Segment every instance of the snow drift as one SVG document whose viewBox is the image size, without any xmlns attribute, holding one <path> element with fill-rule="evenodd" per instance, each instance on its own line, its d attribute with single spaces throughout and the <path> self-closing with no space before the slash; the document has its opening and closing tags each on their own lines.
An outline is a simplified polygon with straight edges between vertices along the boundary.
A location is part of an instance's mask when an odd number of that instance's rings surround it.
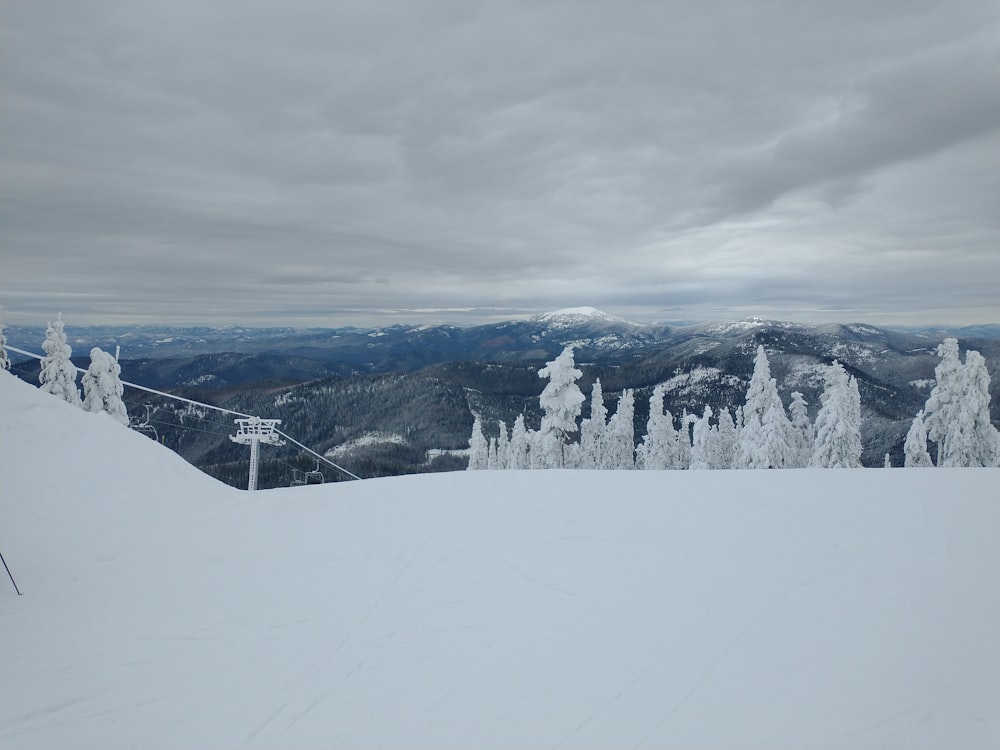
<svg viewBox="0 0 1000 750">
<path fill-rule="evenodd" d="M 414 476 L 252 493 L 235 491 L 199 473 L 170 452 L 106 416 L 84 412 L 0 372 L 0 546 L 24 594 L 0 586 L 0 744 L 5 748 L 377 748 L 868 748 L 996 748 L 1000 743 L 1000 506 L 997 469 L 793 470 L 770 472 L 491 472 Z"/>
</svg>

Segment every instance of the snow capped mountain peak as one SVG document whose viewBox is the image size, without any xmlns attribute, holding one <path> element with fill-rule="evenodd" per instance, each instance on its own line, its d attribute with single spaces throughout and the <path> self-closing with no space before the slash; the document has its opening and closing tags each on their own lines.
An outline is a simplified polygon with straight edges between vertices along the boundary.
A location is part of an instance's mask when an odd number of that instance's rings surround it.
<svg viewBox="0 0 1000 750">
<path fill-rule="evenodd" d="M 534 319 L 540 322 L 561 324 L 572 323 L 599 322 L 621 322 L 621 319 L 595 308 L 585 307 L 564 308 L 538 315 Z"/>
</svg>

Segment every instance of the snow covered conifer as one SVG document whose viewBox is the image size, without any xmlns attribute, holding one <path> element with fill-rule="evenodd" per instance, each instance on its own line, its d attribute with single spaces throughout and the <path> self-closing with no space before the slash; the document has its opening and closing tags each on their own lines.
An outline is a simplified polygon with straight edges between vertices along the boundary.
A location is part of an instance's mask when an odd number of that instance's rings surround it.
<svg viewBox="0 0 1000 750">
<path fill-rule="evenodd" d="M 800 468 L 808 466 L 814 447 L 814 429 L 808 415 L 807 403 L 801 393 L 797 391 L 791 394 L 792 398 L 789 406 L 791 429 L 790 436 L 791 442 L 792 458 L 788 468 Z"/>
<path fill-rule="evenodd" d="M 42 346 L 46 354 L 41 360 L 41 369 L 39 374 L 40 390 L 55 395 L 78 407 L 82 405 L 79 392 L 76 385 L 77 370 L 71 361 L 72 351 L 67 342 L 63 320 L 60 312 L 55 323 L 49 323 Z"/>
<path fill-rule="evenodd" d="M 884 456 L 883 468 L 892 468 L 891 458 L 890 453 L 886 452 Z"/>
<path fill-rule="evenodd" d="M 947 338 L 938 347 L 937 352 L 941 360 L 935 368 L 935 384 L 925 405 L 924 418 L 928 438 L 937 445 L 937 465 L 944 466 L 943 457 L 947 451 L 947 435 L 949 427 L 954 423 L 958 409 L 961 366 L 958 341 L 954 338 Z"/>
<path fill-rule="evenodd" d="M 723 408 L 717 417 L 717 433 L 714 437 L 711 456 L 711 469 L 727 469 L 731 467 L 736 443 L 736 427 L 733 417 L 727 408 Z"/>
<path fill-rule="evenodd" d="M 522 470 L 530 468 L 529 449 L 529 439 L 525 425 L 524 415 L 520 414 L 516 419 L 512 430 L 508 450 L 508 463 L 507 468 L 514 470 Z"/>
<path fill-rule="evenodd" d="M 761 344 L 757 350 L 754 366 L 743 409 L 743 428 L 739 431 L 732 468 L 784 468 L 789 460 L 791 427 L 778 393 L 776 382 L 770 375 L 769 363 L 764 348 Z"/>
<path fill-rule="evenodd" d="M 120 380 L 121 367 L 113 356 L 97 347 L 91 350 L 91 365 L 81 379 L 84 393 L 83 408 L 91 412 L 106 412 L 123 425 L 128 425 L 129 420 L 126 407 L 122 399 L 124 388 Z"/>
<path fill-rule="evenodd" d="M 613 469 L 635 469 L 634 408 L 634 392 L 630 389 L 625 389 L 620 396 L 615 414 L 610 419 L 607 427 L 606 446 L 607 461 L 606 468 Z"/>
<path fill-rule="evenodd" d="M 779 400 L 770 405 L 764 415 L 761 424 L 764 454 L 769 464 L 769 468 L 790 468 L 793 464 L 794 458 L 794 450 L 790 442 L 791 433 L 789 421 Z"/>
<path fill-rule="evenodd" d="M 604 403 L 600 379 L 596 379 L 592 388 L 590 407 L 590 417 L 582 421 L 581 428 L 579 468 L 592 469 L 600 468 L 603 460 L 605 436 L 607 427 L 607 409 Z"/>
<path fill-rule="evenodd" d="M 472 431 L 469 442 L 470 449 L 468 470 L 484 470 L 488 469 L 489 454 L 489 447 L 483 432 L 480 418 L 477 416 L 474 420 Z"/>
<path fill-rule="evenodd" d="M 692 444 L 689 468 L 693 470 L 702 470 L 714 468 L 712 464 L 713 432 L 709 421 L 713 413 L 711 407 L 706 404 L 702 417 L 695 420 L 692 429 Z"/>
<path fill-rule="evenodd" d="M 826 385 L 821 398 L 822 405 L 817 416 L 814 451 L 809 466 L 819 468 L 859 468 L 862 451 L 860 432 L 860 399 L 856 381 L 848 375 L 842 364 L 835 360 L 825 373 Z"/>
<path fill-rule="evenodd" d="M 989 467 L 995 465 L 1000 447 L 1000 437 L 990 421 L 989 408 L 990 397 L 989 390 L 990 379 L 983 356 L 977 351 L 970 350 L 966 354 L 965 363 L 959 371 L 956 386 L 952 389 L 951 410 L 952 417 L 946 427 L 939 454 L 939 466 L 950 467 Z"/>
<path fill-rule="evenodd" d="M 4 326 L 2 316 L 3 305 L 0 305 L 0 370 L 9 370 L 11 365 L 9 357 L 6 350 L 7 340 L 4 331 Z"/>
<path fill-rule="evenodd" d="M 528 454 L 529 468 L 533 470 L 559 468 L 559 463 L 563 457 L 563 446 L 559 444 L 553 434 L 548 434 L 528 429 L 527 433 L 528 443 Z"/>
<path fill-rule="evenodd" d="M 695 415 L 689 415 L 685 407 L 683 411 L 680 425 L 680 429 L 676 431 L 677 438 L 674 444 L 674 451 L 672 463 L 672 468 L 677 469 L 688 469 L 690 463 L 692 446 L 691 435 L 691 426 L 696 419 Z"/>
<path fill-rule="evenodd" d="M 539 465 L 548 468 L 558 468 L 565 465 L 563 447 L 568 440 L 568 436 L 577 430 L 576 418 L 580 415 L 582 404 L 585 398 L 575 382 L 583 373 L 574 367 L 573 346 L 567 346 L 558 357 L 539 370 L 539 377 L 550 380 L 539 397 L 540 405 L 543 411 L 538 445 L 542 452 L 539 457 Z"/>
<path fill-rule="evenodd" d="M 498 420 L 499 434 L 496 451 L 497 455 L 496 464 L 497 469 L 503 470 L 509 468 L 509 439 L 507 427 L 504 421 Z"/>
<path fill-rule="evenodd" d="M 646 433 L 637 450 L 637 466 L 642 469 L 653 470 L 663 470 L 676 468 L 673 464 L 677 434 L 674 429 L 672 416 L 669 411 L 664 411 L 665 388 L 662 384 L 655 387 L 649 401 L 649 414 L 646 427 Z"/>
<path fill-rule="evenodd" d="M 904 467 L 911 468 L 933 467 L 934 465 L 927 449 L 927 436 L 922 409 L 914 419 L 906 436 L 904 444 Z"/>
<path fill-rule="evenodd" d="M 759 418 L 755 413 L 751 412 L 744 417 L 742 428 L 739 431 L 733 461 L 732 468 L 743 469 L 750 469 L 771 468 L 770 462 L 764 453 L 763 444 L 763 429 Z"/>
</svg>

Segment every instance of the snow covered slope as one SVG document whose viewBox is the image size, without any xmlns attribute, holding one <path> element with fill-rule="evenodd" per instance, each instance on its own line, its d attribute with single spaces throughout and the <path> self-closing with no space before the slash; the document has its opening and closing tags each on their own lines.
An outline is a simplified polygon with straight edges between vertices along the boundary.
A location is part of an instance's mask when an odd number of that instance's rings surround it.
<svg viewBox="0 0 1000 750">
<path fill-rule="evenodd" d="M 4 748 L 660 748 L 994 748 L 1000 745 L 1000 506 L 997 470 L 889 470 L 749 472 L 487 472 L 413 476 L 248 494 L 217 484 L 156 444 L 102 416 L 86 414 L 0 372 L 0 547 L 25 595 L 0 584 L 0 745 Z"/>
</svg>

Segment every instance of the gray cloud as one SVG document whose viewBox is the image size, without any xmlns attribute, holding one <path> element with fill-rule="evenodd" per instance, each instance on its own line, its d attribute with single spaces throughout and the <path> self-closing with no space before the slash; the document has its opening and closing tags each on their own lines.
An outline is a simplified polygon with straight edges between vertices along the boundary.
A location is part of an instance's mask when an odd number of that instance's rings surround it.
<svg viewBox="0 0 1000 750">
<path fill-rule="evenodd" d="M 469 320 L 587 304 L 632 316 L 707 317 L 761 313 L 793 318 L 957 322 L 998 318 L 1000 94 L 995 84 L 1000 67 L 1000 9 L 991 0 L 953 4 L 922 2 L 717 3 L 305 2 L 0 0 L 5 21 L 0 28 L 0 296 L 8 319 L 35 323 L 59 306 L 69 318 L 259 323 L 366 324 L 393 316 Z"/>
</svg>

